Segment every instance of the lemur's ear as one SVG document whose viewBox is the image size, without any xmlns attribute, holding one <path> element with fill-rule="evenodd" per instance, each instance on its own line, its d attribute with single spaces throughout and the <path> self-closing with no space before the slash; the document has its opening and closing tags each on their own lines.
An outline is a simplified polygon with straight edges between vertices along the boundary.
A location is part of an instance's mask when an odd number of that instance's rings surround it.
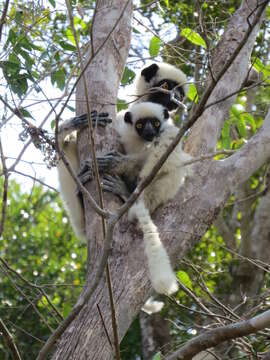
<svg viewBox="0 0 270 360">
<path fill-rule="evenodd" d="M 128 113 L 127 111 L 124 116 L 124 120 L 127 124 L 128 123 L 132 125 L 132 113 L 128 111 Z"/>
<path fill-rule="evenodd" d="M 169 117 L 169 113 L 167 109 L 164 109 L 163 112 L 164 115 L 164 119 L 168 119 Z"/>
<path fill-rule="evenodd" d="M 141 75 L 144 77 L 146 82 L 150 82 L 150 81 L 156 74 L 159 69 L 159 66 L 156 64 L 152 64 L 141 71 Z"/>
</svg>

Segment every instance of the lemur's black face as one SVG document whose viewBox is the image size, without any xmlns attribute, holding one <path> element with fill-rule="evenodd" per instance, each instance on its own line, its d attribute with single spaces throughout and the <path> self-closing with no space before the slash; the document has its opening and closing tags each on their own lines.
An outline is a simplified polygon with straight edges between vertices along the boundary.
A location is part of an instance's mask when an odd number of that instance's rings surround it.
<svg viewBox="0 0 270 360">
<path fill-rule="evenodd" d="M 158 136 L 160 132 L 161 123 L 157 118 L 153 117 L 148 117 L 137 120 L 134 126 L 139 136 L 144 140 L 148 142 L 152 142 L 154 138 Z"/>
<path fill-rule="evenodd" d="M 148 95 L 147 100 L 148 101 L 161 104 L 165 107 L 170 111 L 174 110 L 178 108 L 177 104 L 171 100 L 170 95 L 162 92 L 152 92 L 154 93 Z M 175 88 L 176 88 L 174 94 L 177 100 L 178 100 L 182 102 L 185 96 L 183 88 L 176 82 L 168 79 L 164 79 L 159 82 L 154 84 L 153 87 L 161 87 L 167 90 L 171 90 Z"/>
<path fill-rule="evenodd" d="M 144 140 L 148 142 L 151 142 L 156 137 L 160 134 L 160 131 L 162 127 L 162 122 L 165 122 L 168 118 L 169 120 L 169 115 L 168 111 L 165 107 L 163 110 L 163 116 L 161 116 L 161 120 L 154 116 L 153 117 L 149 116 L 142 117 L 135 121 L 135 118 L 133 121 L 133 116 L 132 111 L 127 111 L 124 116 L 124 120 L 126 124 L 129 124 L 129 126 L 134 126 L 135 129 L 138 135 Z M 149 108 L 150 107 L 154 105 L 148 104 Z"/>
</svg>

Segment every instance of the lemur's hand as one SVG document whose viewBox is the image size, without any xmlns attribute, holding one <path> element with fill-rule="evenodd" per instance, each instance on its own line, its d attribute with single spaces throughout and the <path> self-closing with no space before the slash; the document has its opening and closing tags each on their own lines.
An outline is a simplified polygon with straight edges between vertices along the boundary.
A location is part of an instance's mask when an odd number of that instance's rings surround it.
<svg viewBox="0 0 270 360">
<path fill-rule="evenodd" d="M 82 162 L 79 173 L 78 172 L 78 177 L 84 186 L 88 181 L 90 181 L 94 178 L 94 174 L 92 160 L 90 159 L 91 160 L 86 160 Z"/>
<path fill-rule="evenodd" d="M 88 114 L 83 114 L 79 116 L 76 116 L 70 119 L 65 121 L 60 127 L 60 132 L 63 131 L 70 131 L 79 130 L 83 128 L 88 126 Z M 99 126 L 104 127 L 111 123 L 112 119 L 110 118 L 108 113 L 102 112 L 104 113 L 99 113 L 95 110 L 91 112 L 91 119 L 93 126 Z"/>
<path fill-rule="evenodd" d="M 105 191 L 113 193 L 113 194 L 118 196 L 125 203 L 130 195 L 130 193 L 125 183 L 119 176 L 115 175 L 114 176 L 108 175 L 104 175 L 101 182 L 102 189 Z"/>
<path fill-rule="evenodd" d="M 99 156 L 98 155 L 97 160 L 99 171 L 104 173 L 113 171 L 121 162 L 125 156 L 122 154 L 116 151 L 112 151 L 103 156 Z"/>
</svg>

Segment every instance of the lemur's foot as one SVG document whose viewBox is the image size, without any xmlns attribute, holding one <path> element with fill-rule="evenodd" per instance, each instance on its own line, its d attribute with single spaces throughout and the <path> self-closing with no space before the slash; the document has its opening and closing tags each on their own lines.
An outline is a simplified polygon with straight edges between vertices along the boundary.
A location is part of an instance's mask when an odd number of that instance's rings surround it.
<svg viewBox="0 0 270 360">
<path fill-rule="evenodd" d="M 118 196 L 122 201 L 126 202 L 130 194 L 130 193 L 125 183 L 120 177 L 116 175 L 112 176 L 110 175 L 104 175 L 102 179 L 102 183 L 101 184 L 104 191 L 110 192 Z"/>
<path fill-rule="evenodd" d="M 124 155 L 116 151 L 112 151 L 103 156 L 98 156 L 97 159 L 99 170 L 101 172 L 106 173 L 104 172 L 112 171 L 122 160 L 124 156 Z"/>
</svg>

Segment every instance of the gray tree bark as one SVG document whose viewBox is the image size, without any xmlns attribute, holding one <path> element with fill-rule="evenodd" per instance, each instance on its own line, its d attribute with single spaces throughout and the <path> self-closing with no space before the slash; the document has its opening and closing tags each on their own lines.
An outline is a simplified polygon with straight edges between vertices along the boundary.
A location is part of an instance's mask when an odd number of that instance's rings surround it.
<svg viewBox="0 0 270 360">
<path fill-rule="evenodd" d="M 264 126 L 245 146 L 234 155 L 222 162 L 206 161 L 194 166 L 192 175 L 181 189 L 174 201 L 156 212 L 153 218 L 159 229 L 162 240 L 166 247 L 174 265 L 198 241 L 220 212 L 228 196 L 236 186 L 244 181 L 270 157 L 270 114 L 268 113 Z M 121 339 L 151 291 L 143 248 L 142 234 L 124 216 L 115 228 L 111 254 L 109 259 L 119 334 Z M 112 340 L 111 317 L 107 287 L 103 277 L 93 297 L 67 329 L 63 335 L 52 359 L 81 359 L 105 360 L 113 358 L 113 350 L 110 346 L 95 305 L 99 304 L 110 337 Z M 107 110 L 114 115 L 117 90 L 128 52 L 130 34 L 131 4 L 129 4 L 117 28 L 98 55 L 86 71 L 90 100 L 93 108 Z M 234 99 L 232 98 L 211 107 L 199 118 L 188 140 L 187 149 L 194 154 L 200 154 L 214 149 L 224 121 Z M 208 102 L 219 100 L 227 94 L 240 87 L 247 73 L 248 62 L 259 26 L 256 26 L 240 53 L 216 87 Z M 256 15 L 257 0 L 245 1 L 229 25 L 218 48 L 219 55 L 225 63 L 228 55 L 236 49 L 248 27 L 247 18 L 251 12 L 250 23 Z M 103 247 L 102 231 L 99 219 L 86 201 L 85 206 L 86 227 L 89 253 L 86 286 L 90 283 L 95 273 Z M 94 40 L 94 50 L 102 42 L 118 18 L 125 1 L 121 0 L 107 1 L 99 1 L 93 30 Z M 105 152 L 115 147 L 115 137 L 112 132 L 97 130 L 95 134 L 98 151 Z M 81 135 L 78 143 L 82 160 L 89 156 L 89 143 L 86 130 Z M 78 114 L 85 112 L 83 89 L 81 83 L 77 90 Z M 112 210 L 117 204 L 117 200 L 106 195 L 106 207 Z M 212 70 L 216 74 L 222 64 L 214 61 Z M 95 185 L 91 184 L 88 188 L 92 195 L 96 192 Z"/>
</svg>

